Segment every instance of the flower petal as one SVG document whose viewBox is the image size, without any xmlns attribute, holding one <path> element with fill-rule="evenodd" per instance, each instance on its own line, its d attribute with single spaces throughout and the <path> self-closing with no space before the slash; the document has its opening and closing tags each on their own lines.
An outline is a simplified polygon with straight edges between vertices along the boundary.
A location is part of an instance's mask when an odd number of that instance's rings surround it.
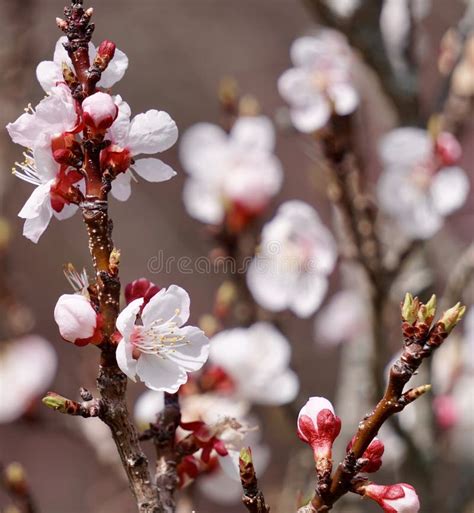
<svg viewBox="0 0 474 513">
<path fill-rule="evenodd" d="M 291 299 L 289 307 L 299 318 L 307 318 L 313 314 L 320 306 L 326 294 L 328 287 L 328 281 L 326 277 L 319 274 L 302 275 L 299 281 L 299 286 L 295 289 L 295 293 Z"/>
<path fill-rule="evenodd" d="M 128 141 L 128 147 L 133 155 L 144 154 L 153 154 L 164 151 L 174 145 L 178 137 L 178 129 L 175 122 L 166 112 L 153 109 L 134 117 L 131 123 Z"/>
<path fill-rule="evenodd" d="M 288 369 L 283 373 L 276 376 L 270 381 L 266 382 L 263 387 L 253 387 L 253 389 L 248 397 L 253 402 L 258 404 L 275 405 L 281 405 L 290 403 L 296 398 L 300 387 L 298 377 L 294 371 Z"/>
<path fill-rule="evenodd" d="M 359 96 L 356 90 L 348 83 L 338 83 L 328 87 L 328 93 L 334 104 L 334 109 L 337 114 L 343 116 L 353 113 L 357 109 L 359 102 Z"/>
<path fill-rule="evenodd" d="M 150 182 L 161 182 L 169 180 L 177 174 L 171 167 L 159 159 L 153 158 L 144 158 L 137 160 L 133 166 L 135 172 L 144 179 Z"/>
<path fill-rule="evenodd" d="M 40 210 L 40 211 L 37 217 L 26 219 L 24 224 L 23 231 L 23 235 L 30 240 L 35 243 L 37 243 L 39 239 L 44 232 L 48 226 L 52 216 L 52 210 L 49 203 Z"/>
<path fill-rule="evenodd" d="M 245 116 L 237 119 L 230 133 L 231 140 L 242 148 L 242 150 L 253 150 L 257 149 L 271 152 L 275 145 L 275 129 L 270 119 L 265 116 Z"/>
<path fill-rule="evenodd" d="M 440 170 L 433 179 L 431 187 L 431 192 L 432 200 L 437 211 L 442 215 L 446 215 L 460 208 L 466 202 L 470 187 L 469 180 L 464 170 L 459 167 L 447 167 Z"/>
<path fill-rule="evenodd" d="M 278 80 L 278 90 L 283 99 L 285 99 L 292 106 L 306 106 L 314 102 L 314 98 L 320 95 L 320 93 L 314 85 L 311 79 L 311 74 L 306 70 L 299 68 L 291 68 L 283 73 Z"/>
<path fill-rule="evenodd" d="M 36 71 L 36 76 L 38 81 L 45 92 L 48 92 L 59 83 L 64 81 L 63 75 L 62 75 L 60 66 L 59 68 L 56 63 L 52 61 L 43 61 L 38 64 Z"/>
<path fill-rule="evenodd" d="M 426 130 L 413 127 L 402 127 L 391 131 L 381 138 L 379 144 L 378 149 L 381 160 L 387 165 L 393 164 L 398 167 L 409 166 L 413 166 L 427 157 L 431 151 L 433 144 Z"/>
<path fill-rule="evenodd" d="M 20 116 L 12 123 L 7 124 L 6 128 L 13 142 L 21 145 L 25 147 L 31 148 L 35 146 L 38 139 L 38 132 L 41 128 L 35 116 L 29 113 L 25 113 Z"/>
<path fill-rule="evenodd" d="M 187 374 L 185 370 L 170 360 L 155 355 L 145 354 L 141 354 L 136 367 L 137 374 L 147 387 L 153 390 L 174 393 L 178 391 L 179 387 L 187 381 Z"/>
<path fill-rule="evenodd" d="M 131 194 L 131 181 L 132 177 L 131 172 L 128 170 L 124 173 L 119 174 L 114 180 L 113 179 L 111 193 L 116 199 L 120 201 L 124 201 L 128 200 Z"/>
<path fill-rule="evenodd" d="M 69 204 L 69 205 L 66 204 L 60 212 L 57 212 L 53 210 L 53 214 L 57 220 L 64 220 L 68 219 L 74 215 L 77 211 L 78 210 L 78 206 L 73 204 Z"/>
<path fill-rule="evenodd" d="M 127 143 L 130 126 L 131 109 L 128 103 L 124 101 L 120 95 L 113 96 L 114 101 L 118 108 L 118 113 L 117 117 L 112 125 L 106 133 L 106 138 L 111 140 L 115 144 L 125 149 Z"/>
<path fill-rule="evenodd" d="M 138 361 L 134 359 L 132 355 L 133 348 L 131 343 L 129 343 L 124 337 L 119 343 L 116 350 L 116 358 L 117 364 L 124 374 L 130 379 L 134 382 L 136 382 L 137 366 Z"/>
<path fill-rule="evenodd" d="M 113 59 L 109 63 L 105 71 L 101 74 L 101 79 L 98 83 L 98 87 L 108 88 L 112 87 L 117 82 L 122 79 L 128 67 L 129 59 L 123 51 L 116 49 Z"/>
<path fill-rule="evenodd" d="M 164 393 L 151 390 L 147 390 L 139 396 L 135 404 L 134 411 L 134 417 L 140 428 L 146 429 L 147 425 L 156 421 L 157 414 L 163 410 L 164 406 Z"/>
<path fill-rule="evenodd" d="M 49 181 L 48 183 L 40 185 L 34 189 L 32 193 L 18 214 L 18 216 L 24 219 L 32 219 L 38 217 L 46 207 L 47 208 L 51 209 L 50 202 L 50 192 L 51 184 Z"/>
<path fill-rule="evenodd" d="M 225 213 L 223 204 L 218 189 L 206 181 L 192 178 L 190 178 L 185 183 L 183 190 L 183 199 L 186 210 L 190 216 L 206 224 L 218 224 L 222 222 Z"/>
<path fill-rule="evenodd" d="M 186 344 L 177 346 L 174 351 L 167 354 L 168 358 L 173 361 L 188 372 L 198 371 L 207 361 L 209 354 L 209 340 L 202 330 L 193 326 L 186 326 L 177 330 L 177 335 L 185 337 L 185 338 L 181 343 Z"/>
<path fill-rule="evenodd" d="M 119 315 L 117 319 L 116 324 L 117 329 L 121 334 L 125 338 L 129 338 L 134 328 L 137 316 L 144 301 L 143 298 L 138 298 L 130 303 Z"/>
<path fill-rule="evenodd" d="M 174 322 L 180 327 L 188 320 L 190 313 L 190 299 L 188 293 L 182 288 L 176 285 L 172 285 L 165 289 L 161 289 L 158 293 L 153 296 L 144 308 L 141 315 L 145 329 L 155 321 L 159 321 L 163 324 L 169 322 Z"/>
<path fill-rule="evenodd" d="M 181 137 L 179 151 L 180 160 L 187 173 L 198 176 L 208 176 L 210 168 L 214 169 L 216 157 L 215 155 L 216 149 L 226 146 L 228 140 L 228 136 L 223 129 L 210 123 L 198 123 L 187 129 Z"/>
<path fill-rule="evenodd" d="M 62 64 L 65 63 L 72 68 L 72 63 L 66 50 L 63 44 L 68 42 L 67 36 L 61 36 L 56 43 L 53 58 L 54 63 L 61 69 Z"/>
<path fill-rule="evenodd" d="M 303 107 L 295 107 L 290 110 L 290 117 L 293 124 L 298 131 L 305 133 L 311 133 L 323 127 L 327 122 L 331 114 L 330 106 L 323 96 L 316 96 L 314 102 L 307 106 Z"/>
<path fill-rule="evenodd" d="M 280 311 L 286 308 L 292 295 L 297 282 L 297 274 L 290 272 L 282 272 L 277 267 L 275 260 L 270 256 L 257 256 L 250 265 L 246 277 L 248 286 L 255 300 L 264 308 L 270 311 Z"/>
</svg>

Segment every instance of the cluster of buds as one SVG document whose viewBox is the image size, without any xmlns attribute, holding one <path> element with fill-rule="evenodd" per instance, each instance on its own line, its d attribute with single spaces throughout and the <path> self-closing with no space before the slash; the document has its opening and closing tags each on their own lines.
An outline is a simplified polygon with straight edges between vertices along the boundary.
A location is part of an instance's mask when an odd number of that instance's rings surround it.
<svg viewBox="0 0 474 513">
<path fill-rule="evenodd" d="M 428 350 L 436 348 L 440 345 L 462 318 L 467 308 L 458 303 L 443 313 L 438 321 L 431 327 L 434 318 L 436 313 L 436 296 L 433 295 L 426 304 L 422 303 L 417 297 L 414 298 L 411 294 L 407 293 L 401 306 L 402 324 L 402 332 L 406 346 L 415 342 L 422 346 L 426 344 Z"/>
</svg>

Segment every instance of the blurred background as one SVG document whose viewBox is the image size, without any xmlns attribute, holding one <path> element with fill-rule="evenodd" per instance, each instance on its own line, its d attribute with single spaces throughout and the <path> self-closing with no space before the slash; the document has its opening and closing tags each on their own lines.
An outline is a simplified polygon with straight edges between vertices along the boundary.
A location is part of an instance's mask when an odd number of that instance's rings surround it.
<svg viewBox="0 0 474 513">
<path fill-rule="evenodd" d="M 276 89 L 277 78 L 290 66 L 289 49 L 292 41 L 314 27 L 315 19 L 302 1 L 285 0 L 96 0 L 94 6 L 95 43 L 111 38 L 131 59 L 125 78 L 113 89 L 127 100 L 135 114 L 151 108 L 165 109 L 176 121 L 181 132 L 198 121 L 219 122 L 218 85 L 224 76 L 234 76 L 241 90 L 259 99 L 263 113 L 273 117 L 284 104 Z M 20 312 L 21 322 L 31 323 L 31 330 L 52 342 L 59 358 L 57 375 L 50 389 L 74 398 L 80 385 L 93 387 L 97 356 L 93 347 L 82 350 L 61 341 L 52 314 L 58 296 L 70 290 L 61 270 L 65 262 L 90 269 L 86 233 L 79 215 L 61 223 L 53 221 L 37 246 L 21 236 L 23 221 L 16 216 L 31 191 L 30 185 L 15 179 L 9 171 L 14 162 L 21 159 L 20 147 L 13 145 L 4 129 L 0 136 L 1 186 L 1 214 L 9 225 L 2 224 L 0 292 L 6 316 L 14 302 L 29 310 Z M 124 479 L 107 454 L 98 454 L 77 424 L 89 422 L 85 419 L 66 418 L 35 404 L 25 416 L 0 426 L 0 462 L 20 461 L 24 466 L 42 513 L 126 513 L 135 511 Z M 153 274 L 149 260 L 158 255 L 195 258 L 208 253 L 211 247 L 203 225 L 187 216 L 181 196 L 185 175 L 179 163 L 177 145 L 163 156 L 178 172 L 177 178 L 163 184 L 134 183 L 132 196 L 125 205 L 112 199 L 110 212 L 114 222 L 114 242 L 122 250 L 121 273 L 122 284 L 144 276 L 164 287 L 175 282 L 191 293 L 193 325 L 204 314 L 212 310 L 214 292 L 223 279 L 220 275 L 182 274 L 172 265 L 169 273 Z M 285 313 L 279 317 L 293 348 L 292 368 L 300 375 L 301 389 L 295 408 L 262 408 L 263 434 L 272 449 L 272 460 L 261 482 L 269 503 L 275 505 L 275 512 L 287 513 L 276 503 L 284 481 L 311 471 L 310 453 L 294 435 L 293 421 L 298 408 L 311 395 L 322 395 L 336 401 L 342 348 L 325 348 L 314 344 L 314 319 L 302 320 Z M 37 62 L 50 58 L 59 34 L 54 19 L 62 14 L 65 0 L 0 0 L 2 27 L 0 38 L 0 126 L 14 120 L 29 103 L 36 104 L 44 95 L 34 76 Z M 280 132 L 275 149 L 285 171 L 284 186 L 274 205 L 286 199 L 302 199 L 313 205 L 328 224 L 332 215 L 321 180 L 314 179 L 313 166 L 297 133 Z M 465 8 L 464 2 L 433 0 L 431 12 L 422 20 L 423 48 L 421 63 L 421 104 L 428 113 L 441 86 L 436 64 L 440 42 L 447 29 L 457 23 Z M 362 65 L 358 77 L 362 101 L 358 135 L 366 164 L 365 175 L 372 184 L 379 172 L 379 164 L 374 156 L 377 136 L 395 125 L 395 115 L 383 97 L 373 76 Z M 472 198 L 448 220 L 443 229 L 425 246 L 433 270 L 430 292 L 442 293 L 449 269 L 472 239 L 474 203 Z M 449 496 L 453 483 L 473 477 L 472 463 L 463 469 L 455 465 L 445 469 L 447 478 L 436 481 L 444 497 Z M 462 135 L 464 168 L 472 175 L 474 144 L 472 116 Z M 216 513 L 224 509 L 203 498 L 194 498 L 193 507 L 197 512 Z M 398 470 L 386 474 L 426 490 L 418 476 Z M 441 513 L 472 513 L 474 509 L 467 496 L 455 509 L 437 509 Z M 296 454 L 307 463 L 292 463 L 307 470 L 296 472 L 286 465 Z M 335 272 L 331 279 L 331 291 L 339 289 L 341 280 Z M 130 397 L 136 397 L 141 390 L 140 384 L 130 386 Z M 224 507 L 229 513 L 244 511 L 240 504 Z M 361 511 L 359 504 L 334 511 Z M 0 504 L 6 504 L 6 498 L 0 491 Z M 376 511 L 368 503 L 362 511 Z"/>
</svg>

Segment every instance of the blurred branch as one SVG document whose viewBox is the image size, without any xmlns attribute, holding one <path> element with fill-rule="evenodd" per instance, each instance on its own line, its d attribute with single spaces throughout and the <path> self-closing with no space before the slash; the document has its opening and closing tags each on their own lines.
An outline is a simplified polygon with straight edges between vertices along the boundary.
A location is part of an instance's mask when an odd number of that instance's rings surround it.
<svg viewBox="0 0 474 513">
<path fill-rule="evenodd" d="M 1 472 L 1 482 L 7 493 L 13 501 L 18 512 L 21 513 L 38 513 L 38 511 L 29 486 L 24 469 L 19 463 L 11 463 L 3 467 L 0 464 Z"/>
<path fill-rule="evenodd" d="M 401 124 L 407 124 L 417 122 L 418 112 L 417 70 L 413 63 L 409 68 L 409 72 L 400 76 L 395 73 L 385 50 L 385 45 L 380 26 L 380 17 L 383 5 L 383 0 L 361 0 L 360 5 L 349 18 L 342 18 L 336 15 L 324 0 L 303 0 L 310 11 L 318 21 L 344 33 L 352 46 L 360 51 L 365 61 L 377 74 L 381 85 L 387 96 L 391 99 L 400 118 Z"/>
<path fill-rule="evenodd" d="M 464 292 L 469 286 L 474 277 L 474 243 L 471 243 L 461 255 L 448 278 L 445 290 L 442 299 L 443 308 L 452 303 L 458 298 L 462 297 Z"/>
</svg>

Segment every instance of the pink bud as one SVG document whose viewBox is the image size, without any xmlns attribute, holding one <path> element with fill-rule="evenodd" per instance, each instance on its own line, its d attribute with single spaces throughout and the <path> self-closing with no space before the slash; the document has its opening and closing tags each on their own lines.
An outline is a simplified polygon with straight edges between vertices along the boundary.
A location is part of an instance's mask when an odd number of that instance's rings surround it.
<svg viewBox="0 0 474 513">
<path fill-rule="evenodd" d="M 110 127 L 116 118 L 118 113 L 118 108 L 110 95 L 102 92 L 98 92 L 84 99 L 82 105 L 83 115 L 83 119 L 86 125 L 96 130 L 105 130 Z"/>
<path fill-rule="evenodd" d="M 441 132 L 438 136 L 436 140 L 435 147 L 435 153 L 440 159 L 443 165 L 449 166 L 455 164 L 461 158 L 462 154 L 462 149 L 460 144 L 454 135 L 450 133 L 446 132 Z"/>
<path fill-rule="evenodd" d="M 365 451 L 362 457 L 363 459 L 367 459 L 369 461 L 361 468 L 361 472 L 370 473 L 375 472 L 379 470 L 382 464 L 382 456 L 384 452 L 384 445 L 382 441 L 375 437 Z M 355 436 L 349 443 L 346 450 L 348 452 L 351 450 L 355 439 Z"/>
<path fill-rule="evenodd" d="M 140 298 L 144 298 L 144 305 L 157 293 L 159 292 L 160 288 L 146 278 L 140 278 L 128 284 L 125 288 L 125 297 L 127 304 L 128 304 L 134 300 Z"/>
<path fill-rule="evenodd" d="M 420 505 L 419 499 L 415 490 L 411 485 L 403 483 L 388 486 L 378 485 L 372 483 L 362 488 L 363 495 L 372 499 L 378 503 L 381 506 L 385 513 L 419 513 Z"/>
<path fill-rule="evenodd" d="M 341 421 L 339 417 L 335 416 L 333 406 L 327 399 L 320 397 L 311 397 L 300 411 L 297 422 L 298 428 L 298 435 L 301 440 L 309 444 L 313 448 L 315 459 L 331 458 L 332 446 L 340 431 L 341 427 Z"/>
<path fill-rule="evenodd" d="M 116 47 L 115 43 L 109 40 L 104 40 L 99 46 L 97 50 L 97 55 L 101 56 L 100 57 L 108 62 L 109 61 L 114 57 Z"/>
<path fill-rule="evenodd" d="M 93 342 L 98 329 L 100 328 L 100 323 L 96 312 L 87 298 L 80 294 L 63 294 L 58 300 L 54 310 L 54 318 L 58 326 L 62 338 L 69 342 L 82 346 Z"/>
</svg>

